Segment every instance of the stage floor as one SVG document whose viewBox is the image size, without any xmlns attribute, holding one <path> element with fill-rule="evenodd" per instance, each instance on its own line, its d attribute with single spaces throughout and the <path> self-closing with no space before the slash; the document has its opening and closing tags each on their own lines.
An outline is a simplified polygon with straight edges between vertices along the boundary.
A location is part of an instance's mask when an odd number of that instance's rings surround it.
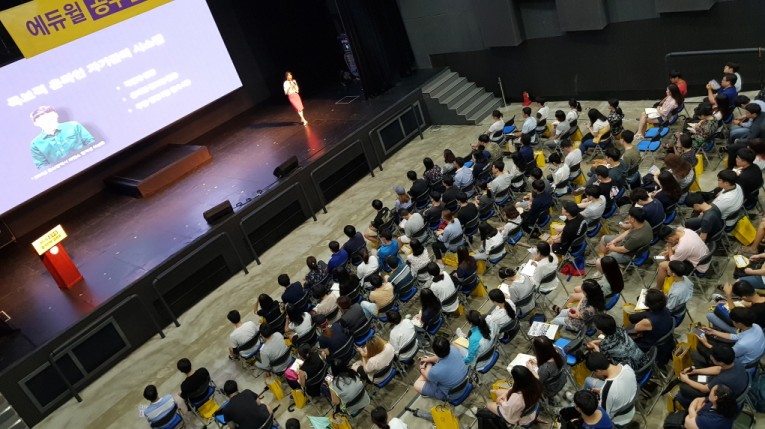
<svg viewBox="0 0 765 429">
<path fill-rule="evenodd" d="M 435 74 L 436 70 L 423 70 L 404 80 L 386 93 L 371 100 L 364 100 L 360 86 L 330 88 L 303 100 L 308 127 L 301 126 L 297 115 L 285 99 L 256 107 L 191 143 L 208 146 L 214 160 L 155 195 L 145 199 L 136 199 L 104 191 L 57 219 L 67 231 L 66 248 L 86 279 L 69 290 L 60 290 L 45 269 L 30 244 L 33 238 L 23 237 L 0 251 L 0 309 L 7 312 L 20 332 L 0 339 L 0 371 L 41 345 L 49 341 L 86 316 L 112 297 L 210 229 L 202 216 L 203 211 L 227 199 L 235 206 L 267 190 L 276 181 L 272 173 L 275 167 L 294 154 L 302 166 L 319 159 L 325 151 L 389 107 L 404 95 L 419 87 Z M 358 97 L 346 104 L 336 103 L 344 97 Z"/>
</svg>

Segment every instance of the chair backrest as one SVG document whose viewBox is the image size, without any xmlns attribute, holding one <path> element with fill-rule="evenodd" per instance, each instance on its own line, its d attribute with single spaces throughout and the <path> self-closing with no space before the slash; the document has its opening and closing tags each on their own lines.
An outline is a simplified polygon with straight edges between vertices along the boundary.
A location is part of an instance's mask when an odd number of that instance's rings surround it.
<svg viewBox="0 0 765 429">
<path fill-rule="evenodd" d="M 520 299 L 515 303 L 520 312 L 520 308 L 525 306 L 531 303 L 534 298 L 534 294 L 533 289 L 531 293 L 530 293 L 526 296 Z"/>
<path fill-rule="evenodd" d="M 540 279 L 539 287 L 541 288 L 544 285 L 552 282 L 556 279 L 557 275 L 557 270 L 552 270 L 552 271 L 544 276 Z M 520 305 L 520 302 L 516 304 L 516 305 Z"/>
<path fill-rule="evenodd" d="M 314 325 L 310 331 L 303 336 L 297 338 L 295 342 L 294 347 L 298 347 L 298 346 L 303 344 L 307 344 L 313 347 L 317 343 L 318 339 L 318 334 L 316 329 Z"/>
<path fill-rule="evenodd" d="M 166 426 L 171 424 L 176 417 L 180 417 L 178 413 L 178 408 L 177 404 L 174 404 L 171 410 L 170 410 L 164 415 L 159 419 L 150 424 L 150 427 L 155 428 L 162 428 Z M 179 421 L 183 421 L 180 418 Z M 177 425 L 172 428 L 177 426 Z"/>
<path fill-rule="evenodd" d="M 361 294 L 362 290 L 362 284 L 360 281 L 357 286 L 350 292 L 346 295 L 352 303 L 357 301 Z"/>
<path fill-rule="evenodd" d="M 300 309 L 307 312 L 307 308 L 310 302 L 310 293 L 306 291 L 301 299 L 293 304 L 293 306 Z"/>
<path fill-rule="evenodd" d="M 711 252 L 710 252 L 702 258 L 701 259 L 697 265 L 698 266 L 702 266 L 708 264 L 712 261 L 713 257 L 713 253 Z"/>
<path fill-rule="evenodd" d="M 286 362 L 292 357 L 291 355 L 291 351 L 288 347 L 285 352 L 283 354 L 272 361 L 270 363 L 271 368 L 276 368 L 280 366 Z"/>
<path fill-rule="evenodd" d="M 391 372 L 392 371 L 394 370 L 395 360 L 392 359 L 385 367 L 379 370 L 375 373 L 373 374 L 371 378 L 375 379 L 388 376 Z"/>
<path fill-rule="evenodd" d="M 369 332 L 372 327 L 372 323 L 371 319 L 367 319 L 366 322 L 353 333 L 353 337 L 357 340 L 365 338 L 366 336 Z"/>
<path fill-rule="evenodd" d="M 338 315 L 340 311 L 340 309 L 341 308 L 337 307 L 335 309 L 326 315 L 327 322 L 328 321 L 332 321 L 336 320 Z"/>
<path fill-rule="evenodd" d="M 460 289 L 464 290 L 468 290 L 468 289 L 472 290 L 473 287 L 477 285 L 479 279 L 478 276 L 477 271 L 474 271 L 474 272 L 470 274 L 466 277 L 460 281 Z"/>
<path fill-rule="evenodd" d="M 460 394 L 464 392 L 469 382 L 469 374 L 468 374 L 460 381 L 461 382 L 450 389 L 449 389 L 448 393 L 448 397 L 452 397 Z"/>
<path fill-rule="evenodd" d="M 275 331 L 283 334 L 285 330 L 286 312 L 282 311 L 277 318 L 267 324 Z"/>
<path fill-rule="evenodd" d="M 274 414 L 272 413 L 271 413 L 266 421 L 261 425 L 259 429 L 269 429 L 273 427 L 274 418 Z"/>
<path fill-rule="evenodd" d="M 319 385 L 323 383 L 329 368 L 328 362 L 324 361 L 322 369 L 318 372 L 309 378 L 305 380 L 306 386 L 314 386 Z"/>
<path fill-rule="evenodd" d="M 459 290 L 455 289 L 455 292 L 451 295 L 444 299 L 442 303 L 442 308 L 444 308 L 448 307 L 452 305 L 458 300 L 459 294 Z"/>
<path fill-rule="evenodd" d="M 636 369 L 635 372 L 637 381 L 640 386 L 644 385 L 650 377 L 650 372 L 653 367 L 656 360 L 657 354 L 657 347 L 653 346 L 655 347 L 651 347 L 646 355 L 647 356 L 646 363 L 641 367 Z"/>
<path fill-rule="evenodd" d="M 463 231 L 465 232 L 469 232 L 475 230 L 478 226 L 480 222 L 480 218 L 477 214 L 477 216 L 467 222 L 466 223 L 463 227 Z"/>
<path fill-rule="evenodd" d="M 417 336 L 415 334 L 409 342 L 402 346 L 398 353 L 399 356 L 411 354 L 412 350 L 416 349 L 415 348 L 419 349 L 419 343 L 417 339 Z M 415 355 L 418 352 L 414 352 Z"/>
<path fill-rule="evenodd" d="M 503 130 L 499 130 L 495 132 L 490 136 L 490 141 L 497 142 L 501 141 L 504 137 L 504 133 Z"/>
<path fill-rule="evenodd" d="M 339 359 L 345 362 L 345 361 L 350 360 L 350 358 L 354 353 L 354 340 L 351 336 L 346 343 L 341 347 L 329 356 L 329 360 L 335 359 Z"/>
</svg>

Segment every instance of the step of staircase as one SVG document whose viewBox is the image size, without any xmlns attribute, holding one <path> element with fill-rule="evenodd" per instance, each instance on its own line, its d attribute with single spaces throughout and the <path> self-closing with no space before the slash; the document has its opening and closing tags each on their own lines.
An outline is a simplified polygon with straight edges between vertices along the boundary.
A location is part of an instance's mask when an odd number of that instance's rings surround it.
<svg viewBox="0 0 765 429">
<path fill-rule="evenodd" d="M 0 394 L 0 429 L 27 429 L 28 427 L 6 399 Z"/>
<path fill-rule="evenodd" d="M 502 105 L 502 101 L 483 88 L 447 68 L 437 75 L 424 85 L 422 90 L 430 116 L 434 124 L 474 125 L 479 123 L 490 115 L 492 111 Z"/>
</svg>

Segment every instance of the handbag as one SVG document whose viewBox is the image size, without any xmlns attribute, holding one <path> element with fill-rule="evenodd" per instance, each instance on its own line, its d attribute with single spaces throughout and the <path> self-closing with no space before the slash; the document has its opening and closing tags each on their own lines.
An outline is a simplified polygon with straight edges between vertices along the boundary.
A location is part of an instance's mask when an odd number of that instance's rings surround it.
<svg viewBox="0 0 765 429">
<path fill-rule="evenodd" d="M 622 306 L 623 318 L 623 327 L 627 327 L 631 325 L 629 318 L 630 315 L 635 313 L 635 309 L 636 305 L 635 303 L 627 303 Z"/>
<path fill-rule="evenodd" d="M 495 390 L 509 390 L 512 388 L 512 384 L 509 380 L 505 379 L 501 379 L 494 382 L 490 391 L 492 401 L 497 402 L 498 398 Z"/>
<path fill-rule="evenodd" d="M 755 228 L 747 216 L 744 216 L 737 222 L 731 234 L 742 244 L 747 246 L 751 244 L 754 240 L 757 232 Z"/>
<path fill-rule="evenodd" d="M 439 405 L 431 408 L 431 413 L 436 429 L 459 429 L 459 424 L 458 420 L 455 416 L 451 408 L 443 405 Z"/>
<path fill-rule="evenodd" d="M 674 283 L 674 279 L 673 276 L 667 276 L 664 281 L 663 286 L 663 291 L 666 296 Z"/>
<path fill-rule="evenodd" d="M 197 408 L 197 413 L 201 416 L 203 420 L 207 421 L 211 421 L 216 411 L 218 411 L 220 408 L 219 404 L 211 397 L 209 400 Z"/>
<path fill-rule="evenodd" d="M 684 342 L 682 342 L 677 345 L 673 351 L 672 358 L 672 364 L 673 370 L 676 376 L 678 376 L 685 369 L 691 366 L 692 362 L 690 352 L 691 352 L 691 348 L 689 344 Z"/>
<path fill-rule="evenodd" d="M 306 398 L 304 391 L 300 389 L 294 389 L 291 391 L 291 395 L 297 409 L 302 409 L 305 405 L 307 401 Z"/>
<path fill-rule="evenodd" d="M 268 388 L 272 393 L 277 400 L 283 399 L 285 395 L 283 390 L 281 386 L 281 380 L 271 377 L 266 377 L 265 381 Z"/>
<path fill-rule="evenodd" d="M 536 163 L 537 167 L 542 168 L 544 168 L 546 165 L 544 152 L 541 150 L 535 150 L 533 153 Z"/>
<path fill-rule="evenodd" d="M 674 412 L 666 417 L 664 421 L 664 426 L 663 424 L 664 429 L 683 429 L 684 425 L 685 417 L 687 416 L 687 412 L 681 411 L 683 412 Z"/>
<path fill-rule="evenodd" d="M 353 429 L 346 415 L 337 413 L 334 413 L 330 421 L 331 423 L 332 429 Z"/>
<path fill-rule="evenodd" d="M 456 253 L 452 253 L 448 252 L 447 253 L 443 255 L 442 261 L 445 266 L 448 266 L 453 268 L 457 268 L 458 264 L 457 256 Z"/>
<path fill-rule="evenodd" d="M 479 281 L 477 285 L 473 290 L 470 295 L 470 296 L 475 297 L 485 297 L 489 296 L 484 285 L 482 281 L 479 278 Z"/>
<path fill-rule="evenodd" d="M 591 375 L 591 371 L 585 366 L 585 361 L 582 361 L 573 366 L 572 370 L 574 378 L 578 385 L 583 385 L 587 377 Z"/>
</svg>

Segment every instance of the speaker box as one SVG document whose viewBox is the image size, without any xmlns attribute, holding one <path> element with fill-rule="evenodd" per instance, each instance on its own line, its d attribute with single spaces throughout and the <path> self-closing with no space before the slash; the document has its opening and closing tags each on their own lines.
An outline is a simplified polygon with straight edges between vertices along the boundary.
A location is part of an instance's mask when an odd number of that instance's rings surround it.
<svg viewBox="0 0 765 429">
<path fill-rule="evenodd" d="M 280 165 L 274 170 L 273 174 L 277 179 L 285 177 L 299 167 L 297 157 L 293 155 L 293 156 L 288 159 Z"/>
<path fill-rule="evenodd" d="M 226 217 L 234 213 L 230 202 L 227 200 L 219 204 L 204 212 L 203 215 L 208 224 L 212 225 L 220 221 Z"/>
</svg>

